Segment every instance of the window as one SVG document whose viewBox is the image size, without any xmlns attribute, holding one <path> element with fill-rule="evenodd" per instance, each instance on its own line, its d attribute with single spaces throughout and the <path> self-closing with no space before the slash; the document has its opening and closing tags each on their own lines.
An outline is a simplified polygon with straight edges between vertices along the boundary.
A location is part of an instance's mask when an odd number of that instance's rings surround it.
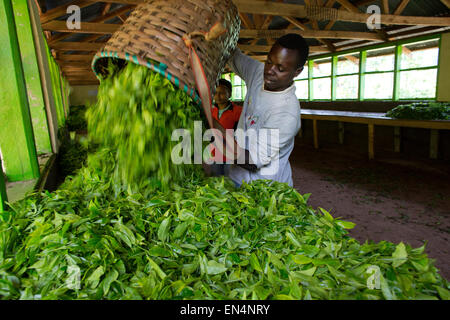
<svg viewBox="0 0 450 320">
<path fill-rule="evenodd" d="M 434 98 L 436 95 L 437 77 L 439 58 L 439 42 L 436 38 L 432 40 L 424 41 L 408 44 L 401 46 L 400 61 L 399 84 L 399 99 L 421 99 Z"/>
<path fill-rule="evenodd" d="M 351 53 L 344 55 L 338 56 L 336 60 L 336 64 L 335 95 L 335 99 L 349 100 L 353 100 L 358 99 L 359 87 L 360 52 L 355 53 Z"/>
<path fill-rule="evenodd" d="M 312 97 L 309 98 L 312 100 L 331 100 L 331 87 L 332 63 L 332 59 L 333 58 L 329 57 L 324 59 L 312 60 L 309 65 L 312 69 Z"/>
<path fill-rule="evenodd" d="M 232 86 L 232 93 L 231 100 L 234 101 L 241 101 L 245 99 L 246 94 L 247 90 L 245 82 L 237 75 L 233 73 L 226 73 L 228 74 L 223 74 L 222 77 L 223 78 L 231 82 Z"/>
<path fill-rule="evenodd" d="M 367 51 L 367 56 L 365 66 L 364 79 L 365 83 L 363 95 L 364 99 L 392 99 L 394 96 L 394 81 L 395 59 L 395 54 L 396 46 Z"/>
<path fill-rule="evenodd" d="M 305 65 L 303 71 L 293 80 L 295 81 L 296 93 L 297 98 L 301 100 L 308 100 L 309 98 L 309 70 L 308 65 Z"/>
<path fill-rule="evenodd" d="M 338 52 L 327 56 L 323 55 L 309 60 L 300 75 L 294 79 L 297 99 L 305 101 L 324 100 L 334 101 L 339 100 L 415 100 L 431 100 L 436 99 L 437 80 L 439 65 L 440 36 L 429 36 L 416 40 L 407 40 L 394 44 L 381 45 L 364 48 L 358 50 Z M 234 74 L 229 74 L 224 77 L 231 81 L 233 86 L 232 100 L 244 100 L 246 92 L 246 87 L 244 81 Z"/>
</svg>

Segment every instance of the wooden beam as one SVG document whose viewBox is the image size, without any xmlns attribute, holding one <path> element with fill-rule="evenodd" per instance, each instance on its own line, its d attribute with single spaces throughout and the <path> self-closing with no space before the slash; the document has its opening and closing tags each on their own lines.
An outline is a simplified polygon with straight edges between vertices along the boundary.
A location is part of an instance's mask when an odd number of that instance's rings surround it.
<svg viewBox="0 0 450 320">
<path fill-rule="evenodd" d="M 280 16 L 287 16 L 301 18 L 313 18 L 319 20 L 334 20 L 351 22 L 366 23 L 370 15 L 365 13 L 360 13 L 352 12 L 330 8 L 323 8 L 318 14 L 311 16 L 314 12 L 310 11 L 309 7 L 302 5 L 257 0 L 233 0 L 240 12 L 256 14 L 262 14 Z M 450 26 L 450 17 L 432 17 L 410 16 L 388 15 L 383 14 L 381 17 L 381 24 L 404 25 L 425 25 L 446 26 Z"/>
<path fill-rule="evenodd" d="M 102 16 L 105 16 L 107 14 L 111 7 L 112 3 L 105 3 L 101 13 Z"/>
<path fill-rule="evenodd" d="M 360 10 L 355 6 L 347 0 L 335 0 L 339 3 L 345 8 L 349 11 L 351 12 L 360 13 Z"/>
<path fill-rule="evenodd" d="M 402 0 L 394 11 L 393 15 L 400 15 L 404 10 L 408 4 L 410 0 Z"/>
<path fill-rule="evenodd" d="M 40 19 L 42 24 L 47 22 L 58 18 L 67 14 L 67 8 L 71 5 L 76 5 L 81 8 L 86 7 L 93 4 L 93 2 L 89 0 L 77 0 L 70 3 L 56 7 L 56 8 L 52 9 L 41 15 Z"/>
<path fill-rule="evenodd" d="M 293 25 L 300 29 L 301 30 L 306 30 L 307 28 L 303 23 L 299 22 L 296 18 L 284 16 L 282 16 L 282 17 Z"/>
<path fill-rule="evenodd" d="M 301 35 L 305 38 L 311 38 L 318 39 L 316 38 L 339 39 L 351 39 L 374 40 L 378 40 L 382 41 L 383 39 L 381 36 L 375 33 L 367 32 L 338 31 L 320 30 L 286 30 L 288 29 L 280 30 L 270 30 L 242 29 L 240 32 L 240 38 L 278 38 L 286 34 L 291 33 L 297 33 Z"/>
<path fill-rule="evenodd" d="M 384 14 L 389 14 L 390 12 L 389 4 L 389 0 L 383 0 L 383 10 Z"/>
<path fill-rule="evenodd" d="M 101 49 L 105 44 L 106 43 L 95 43 L 73 42 L 57 42 L 59 43 L 54 43 L 50 45 L 51 48 L 62 51 L 97 51 Z"/>
<path fill-rule="evenodd" d="M 60 54 L 58 58 L 58 62 L 91 62 L 94 56 L 92 55 L 76 55 L 64 54 Z"/>
<path fill-rule="evenodd" d="M 42 25 L 43 30 L 70 33 L 77 33 L 100 34 L 112 34 L 120 28 L 121 24 L 109 24 L 99 23 L 85 22 L 81 22 L 81 29 L 68 29 L 65 21 L 51 21 Z"/>
<path fill-rule="evenodd" d="M 446 8 L 449 8 L 450 10 L 450 0 L 441 0 L 442 3 L 448 7 Z"/>
<path fill-rule="evenodd" d="M 250 18 L 249 18 L 248 14 L 238 12 L 242 23 L 247 29 L 254 29 L 254 25 Z"/>
<path fill-rule="evenodd" d="M 145 2 L 145 0 L 103 0 L 100 2 L 111 3 L 125 4 L 132 5 L 137 5 L 141 4 Z M 94 0 L 89 0 L 92 2 L 98 2 L 100 1 Z"/>
<path fill-rule="evenodd" d="M 116 17 L 119 15 L 124 14 L 134 9 L 136 7 L 134 6 L 126 6 L 119 9 L 113 11 L 103 16 L 100 16 L 89 22 L 93 22 L 100 23 L 107 21 Z M 73 35 L 70 33 L 62 33 L 52 37 L 48 42 L 49 43 L 60 41 L 69 37 Z M 88 40 L 84 39 L 84 41 L 90 41 L 92 40 Z M 98 38 L 98 36 L 93 39 L 94 40 Z"/>
</svg>

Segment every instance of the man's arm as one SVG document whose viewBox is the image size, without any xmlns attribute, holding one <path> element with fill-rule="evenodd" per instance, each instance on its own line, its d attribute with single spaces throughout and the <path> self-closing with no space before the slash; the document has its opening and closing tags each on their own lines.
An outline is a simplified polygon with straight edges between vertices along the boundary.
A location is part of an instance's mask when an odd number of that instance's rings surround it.
<svg viewBox="0 0 450 320">
<path fill-rule="evenodd" d="M 252 160 L 249 151 L 240 147 L 235 141 L 233 136 L 233 141 L 235 153 L 234 151 L 233 155 L 234 155 L 232 159 L 233 163 L 247 170 L 255 173 L 258 169 Z M 226 135 L 226 131 L 220 123 L 215 119 L 213 119 L 214 128 L 219 130 L 224 138 L 223 146 L 226 146 L 225 140 Z M 225 154 L 225 151 L 220 153 Z"/>
<path fill-rule="evenodd" d="M 229 61 L 228 60 L 228 64 L 234 73 L 238 75 L 241 78 L 248 84 L 252 81 L 254 76 L 257 69 L 261 64 L 261 62 L 257 61 L 242 53 L 240 49 L 236 48 Z"/>
</svg>

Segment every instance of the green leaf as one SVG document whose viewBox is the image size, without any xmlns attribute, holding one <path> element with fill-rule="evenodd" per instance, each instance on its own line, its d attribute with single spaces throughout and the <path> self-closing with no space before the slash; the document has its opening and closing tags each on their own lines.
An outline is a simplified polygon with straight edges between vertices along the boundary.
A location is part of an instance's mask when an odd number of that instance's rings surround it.
<svg viewBox="0 0 450 320">
<path fill-rule="evenodd" d="M 147 257 L 148 260 L 150 265 L 155 272 L 156 272 L 158 276 L 162 279 L 166 278 L 167 276 L 163 271 L 158 265 L 158 264 L 149 257 Z"/>
<path fill-rule="evenodd" d="M 407 261 L 408 254 L 407 256 L 407 254 L 405 245 L 404 245 L 402 241 L 400 244 L 398 244 L 395 250 L 392 255 L 393 260 L 394 259 L 393 263 L 393 267 L 396 268 L 400 266 Z"/>
<path fill-rule="evenodd" d="M 313 267 L 305 270 L 303 270 L 297 271 L 300 273 L 305 275 L 310 276 L 312 277 L 317 269 L 317 267 Z"/>
<path fill-rule="evenodd" d="M 99 266 L 87 279 L 86 282 L 89 287 L 93 289 L 94 289 L 98 286 L 100 279 L 103 275 L 104 274 L 104 270 L 103 266 Z"/>
<path fill-rule="evenodd" d="M 217 262 L 213 260 L 209 260 L 206 267 L 206 273 L 209 275 L 215 275 L 223 273 L 227 271 L 227 267 L 223 264 Z"/>
<path fill-rule="evenodd" d="M 162 221 L 158 230 L 158 239 L 164 242 L 168 239 L 169 235 L 169 231 L 170 227 L 171 217 L 168 217 Z"/>
<path fill-rule="evenodd" d="M 330 222 L 333 222 L 334 218 L 325 210 L 324 209 L 319 207 L 318 209 L 323 213 L 325 218 Z"/>
<path fill-rule="evenodd" d="M 109 291 L 111 284 L 118 279 L 119 273 L 114 269 L 108 273 L 105 277 L 102 282 L 102 288 L 105 295 L 107 295 Z"/>
<path fill-rule="evenodd" d="M 450 300 L 450 291 L 445 288 L 437 286 L 435 286 L 436 290 L 438 291 L 439 295 L 440 296 L 442 300 Z"/>
<path fill-rule="evenodd" d="M 252 253 L 250 257 L 250 264 L 255 270 L 259 272 L 263 272 L 263 271 L 260 264 L 258 259 L 255 253 Z"/>
<path fill-rule="evenodd" d="M 335 220 L 335 223 L 339 226 L 345 229 L 353 229 L 356 225 L 356 224 L 351 222 L 338 220 Z"/>
<path fill-rule="evenodd" d="M 293 257 L 293 261 L 297 264 L 299 264 L 301 265 L 310 263 L 314 260 L 306 256 L 302 255 L 297 255 Z"/>
</svg>

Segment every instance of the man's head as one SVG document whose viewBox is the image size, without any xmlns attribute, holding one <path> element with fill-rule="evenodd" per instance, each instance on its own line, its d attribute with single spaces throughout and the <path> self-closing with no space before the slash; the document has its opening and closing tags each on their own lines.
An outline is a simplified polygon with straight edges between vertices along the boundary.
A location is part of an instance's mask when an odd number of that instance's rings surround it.
<svg viewBox="0 0 450 320">
<path fill-rule="evenodd" d="M 214 100 L 217 104 L 222 105 L 228 104 L 229 99 L 231 98 L 232 89 L 232 85 L 231 84 L 228 80 L 224 79 L 220 79 L 214 96 Z"/>
<path fill-rule="evenodd" d="M 304 38 L 297 34 L 288 34 L 278 39 L 269 52 L 264 68 L 264 89 L 270 91 L 282 91 L 288 88 L 292 83 L 294 78 L 298 76 L 302 71 L 309 54 L 309 47 Z"/>
</svg>

